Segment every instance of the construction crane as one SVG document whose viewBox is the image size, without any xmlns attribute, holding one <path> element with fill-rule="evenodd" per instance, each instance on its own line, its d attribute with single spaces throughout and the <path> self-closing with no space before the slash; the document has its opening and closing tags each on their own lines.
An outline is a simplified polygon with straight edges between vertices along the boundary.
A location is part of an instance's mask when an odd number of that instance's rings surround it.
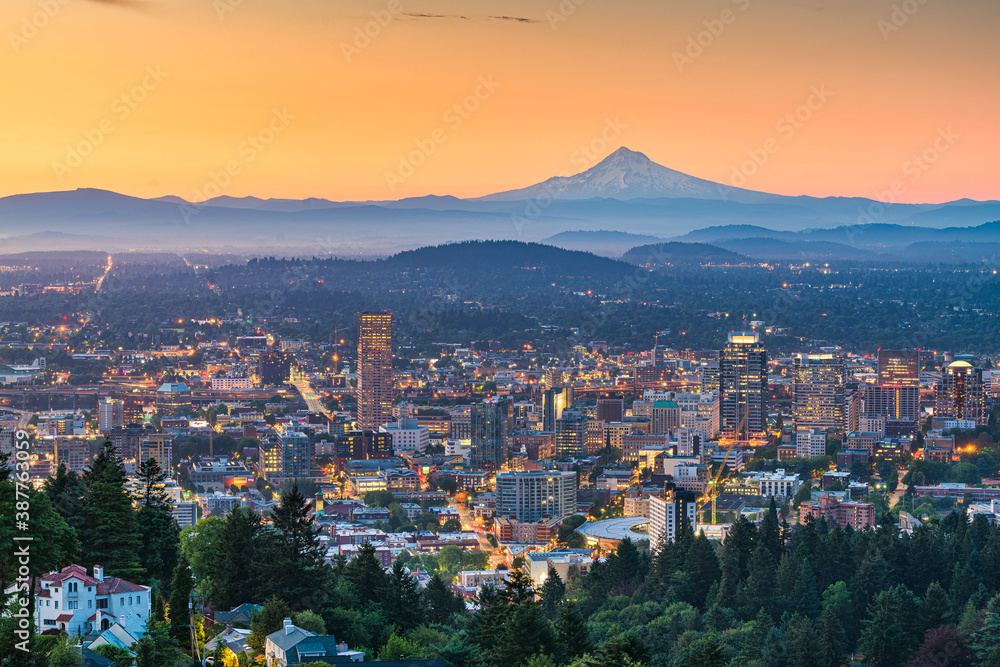
<svg viewBox="0 0 1000 667">
<path fill-rule="evenodd" d="M 706 493 L 702 500 L 708 499 L 711 504 L 712 519 L 711 521 L 712 525 L 717 525 L 717 497 L 719 493 L 720 482 L 724 479 L 723 472 L 726 468 L 726 465 L 733 450 L 741 441 L 738 436 L 745 426 L 749 411 L 746 411 L 743 416 L 737 428 L 737 437 L 730 439 L 720 439 L 720 442 L 727 442 L 724 456 L 717 472 L 712 480 L 708 482 L 706 489 Z"/>
</svg>

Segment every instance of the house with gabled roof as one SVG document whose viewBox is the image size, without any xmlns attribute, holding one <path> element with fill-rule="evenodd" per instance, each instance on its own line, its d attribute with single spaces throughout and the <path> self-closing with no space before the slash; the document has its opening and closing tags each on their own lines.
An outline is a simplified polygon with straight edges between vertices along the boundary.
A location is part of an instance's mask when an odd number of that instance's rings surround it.
<svg viewBox="0 0 1000 667">
<path fill-rule="evenodd" d="M 82 565 L 73 564 L 35 579 L 35 620 L 39 633 L 64 633 L 83 636 L 100 633 L 117 624 L 131 637 L 138 638 L 143 635 L 151 612 L 151 591 L 149 587 L 113 577 L 105 577 L 103 567 L 95 564 L 92 577 Z M 16 584 L 4 591 L 9 595 L 16 591 Z"/>
</svg>

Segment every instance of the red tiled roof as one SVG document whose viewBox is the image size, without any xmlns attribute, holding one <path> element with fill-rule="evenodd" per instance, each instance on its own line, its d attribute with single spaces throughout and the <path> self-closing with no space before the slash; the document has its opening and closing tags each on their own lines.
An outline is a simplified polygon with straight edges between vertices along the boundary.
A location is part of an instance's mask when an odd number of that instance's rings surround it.
<svg viewBox="0 0 1000 667">
<path fill-rule="evenodd" d="M 105 615 L 109 616 L 113 618 L 113 615 L 103 610 L 99 610 L 86 620 L 91 621 L 97 621 L 101 615 Z"/>
<path fill-rule="evenodd" d="M 136 584 L 122 579 L 111 577 L 106 577 L 103 582 L 98 583 L 97 594 L 100 595 L 139 592 L 149 590 L 148 587 Z"/>
<path fill-rule="evenodd" d="M 67 622 L 72 620 L 73 616 L 73 614 L 61 614 L 63 615 L 59 615 L 56 619 L 57 622 Z"/>
</svg>

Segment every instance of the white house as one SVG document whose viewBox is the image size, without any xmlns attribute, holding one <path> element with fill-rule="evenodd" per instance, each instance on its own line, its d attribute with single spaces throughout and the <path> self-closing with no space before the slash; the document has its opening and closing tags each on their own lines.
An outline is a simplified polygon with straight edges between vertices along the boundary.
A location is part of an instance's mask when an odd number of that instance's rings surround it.
<svg viewBox="0 0 1000 667">
<path fill-rule="evenodd" d="M 94 566 L 94 576 L 88 576 L 86 568 L 73 563 L 60 571 L 46 574 L 36 581 L 36 626 L 39 632 L 55 629 L 71 635 L 98 633 L 117 623 L 133 637 L 142 637 L 151 612 L 151 591 L 149 587 L 112 577 L 105 577 L 101 566 Z M 8 594 L 14 592 L 16 585 L 6 589 Z"/>
</svg>

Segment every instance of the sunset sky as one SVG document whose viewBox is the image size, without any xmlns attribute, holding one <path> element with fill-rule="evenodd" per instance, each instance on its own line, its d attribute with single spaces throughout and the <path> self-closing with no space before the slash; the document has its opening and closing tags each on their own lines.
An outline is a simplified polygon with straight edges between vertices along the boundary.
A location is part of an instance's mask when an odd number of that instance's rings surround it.
<svg viewBox="0 0 1000 667">
<path fill-rule="evenodd" d="M 523 186 L 584 167 L 579 148 L 593 143 L 606 154 L 623 144 L 666 166 L 703 178 L 733 184 L 734 170 L 769 144 L 771 151 L 742 187 L 784 194 L 876 196 L 898 178 L 907 184 L 900 201 L 937 202 L 961 198 L 1000 199 L 1000 39 L 1000 3 L 995 0 L 579 0 L 376 0 L 3 0 L 0 11 L 5 43 L 0 48 L 0 195 L 93 186 L 147 198 L 171 194 L 197 200 L 212 176 L 231 168 L 224 195 L 348 200 L 387 199 L 433 193 L 472 197 Z M 400 158 L 420 149 L 425 146 L 414 169 L 391 188 L 386 172 L 400 174 Z M 610 120 L 624 127 L 607 141 L 601 137 Z M 933 160 L 921 166 L 909 160 L 925 152 Z M 367 25 L 374 37 L 357 38 Z M 799 111 L 795 124 L 781 119 Z"/>
</svg>

